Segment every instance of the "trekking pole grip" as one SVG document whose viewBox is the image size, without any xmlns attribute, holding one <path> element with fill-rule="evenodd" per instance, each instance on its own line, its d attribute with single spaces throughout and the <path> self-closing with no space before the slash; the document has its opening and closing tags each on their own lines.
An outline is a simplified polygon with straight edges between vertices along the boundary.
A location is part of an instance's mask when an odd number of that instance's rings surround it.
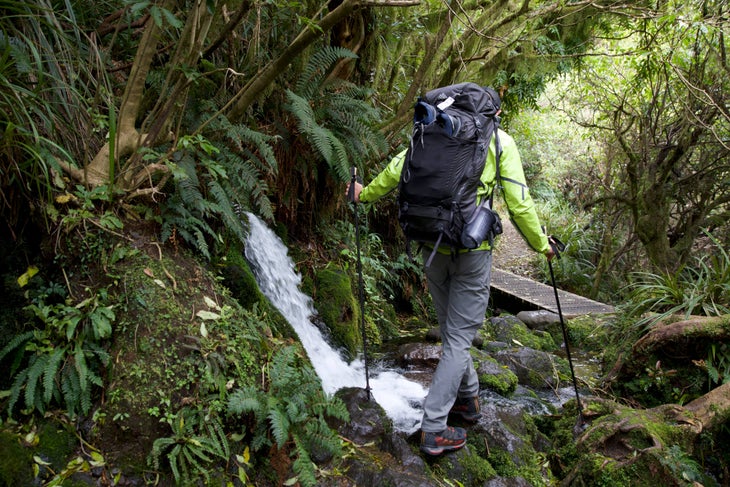
<svg viewBox="0 0 730 487">
<path fill-rule="evenodd" d="M 566 246 L 557 236 L 553 235 L 548 235 L 548 242 L 555 255 L 556 258 L 559 259 L 561 258 L 561 253 L 565 251 Z M 544 233 L 547 235 L 546 227 L 542 227 Z"/>
<path fill-rule="evenodd" d="M 351 166 L 350 171 L 351 179 L 348 194 L 348 200 L 355 203 L 355 185 L 357 181 L 357 170 L 356 166 Z"/>
</svg>

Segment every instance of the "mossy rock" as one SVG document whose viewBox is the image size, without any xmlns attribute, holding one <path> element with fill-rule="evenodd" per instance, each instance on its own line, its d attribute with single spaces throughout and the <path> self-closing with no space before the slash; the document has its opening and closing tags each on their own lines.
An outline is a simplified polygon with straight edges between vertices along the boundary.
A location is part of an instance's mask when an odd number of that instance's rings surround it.
<svg viewBox="0 0 730 487">
<path fill-rule="evenodd" d="M 272 328 L 283 337 L 295 339 L 297 336 L 291 325 L 262 293 L 248 262 L 239 248 L 230 248 L 224 261 L 218 264 L 223 282 L 230 292 L 232 297 L 237 300 L 242 307 L 250 310 L 255 308 L 262 310 L 270 316 Z"/>
<path fill-rule="evenodd" d="M 74 453 L 77 442 L 75 435 L 64 425 L 51 420 L 41 419 L 34 434 L 23 434 L 12 431 L 8 428 L 0 429 L 0 485 L 13 486 L 38 485 L 53 478 L 55 472 L 61 472 L 74 457 Z M 34 471 L 35 464 L 39 469 L 37 475 Z M 34 457 L 40 460 L 43 464 L 34 461 Z"/>
<path fill-rule="evenodd" d="M 351 360 L 356 356 L 362 343 L 360 324 L 360 312 L 357 300 L 353 293 L 351 280 L 347 273 L 341 269 L 330 267 L 316 271 L 315 278 L 315 291 L 313 298 L 320 317 L 331 333 L 334 345 L 345 350 Z"/>
<path fill-rule="evenodd" d="M 219 264 L 221 268 L 220 272 L 223 278 L 223 282 L 230 291 L 233 297 L 245 308 L 249 309 L 256 304 L 264 303 L 266 299 L 259 288 L 254 275 L 247 261 L 239 249 L 230 249 L 225 260 Z"/>
<path fill-rule="evenodd" d="M 491 479 L 497 476 L 495 469 L 487 459 L 483 458 L 478 452 L 483 449 L 483 443 L 478 444 L 469 441 L 468 446 L 454 454 L 446 455 L 431 459 L 432 468 L 437 475 L 444 478 L 458 480 L 458 485 L 471 486 L 481 486 Z"/>
<path fill-rule="evenodd" d="M 490 318 L 482 329 L 482 332 L 487 340 L 503 342 L 514 345 L 523 346 L 549 352 L 559 349 L 551 334 L 545 331 L 537 330 L 531 330 L 520 320 L 516 317 L 511 315 Z"/>
<path fill-rule="evenodd" d="M 514 392 L 518 384 L 518 376 L 506 366 L 500 364 L 492 357 L 484 352 L 474 351 L 473 355 L 477 363 L 476 366 L 479 382 L 481 388 L 491 390 L 505 397 L 510 397 Z"/>
<path fill-rule="evenodd" d="M 32 457 L 33 453 L 30 449 L 22 446 L 20 436 L 8 431 L 4 430 L 0 432 L 0 485 L 7 486 L 12 486 L 31 485 L 34 478 Z"/>
</svg>

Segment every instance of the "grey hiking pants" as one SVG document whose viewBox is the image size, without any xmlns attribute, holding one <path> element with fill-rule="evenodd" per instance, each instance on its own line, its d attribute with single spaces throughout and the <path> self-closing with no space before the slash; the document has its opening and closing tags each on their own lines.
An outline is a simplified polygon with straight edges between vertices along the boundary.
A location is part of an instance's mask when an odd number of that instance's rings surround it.
<svg viewBox="0 0 730 487">
<path fill-rule="evenodd" d="M 458 254 L 454 259 L 451 255 L 437 253 L 432 262 L 425 270 L 429 288 L 437 314 L 442 340 L 442 353 L 428 392 L 424 402 L 424 412 L 421 429 L 426 432 L 440 432 L 446 428 L 448 414 L 457 397 L 473 397 L 478 395 L 479 389 L 478 379 L 470 352 L 473 340 L 478 330 L 483 324 L 488 303 L 492 257 L 491 251 L 475 251 Z M 431 249 L 424 249 L 424 260 L 430 255 Z"/>
</svg>

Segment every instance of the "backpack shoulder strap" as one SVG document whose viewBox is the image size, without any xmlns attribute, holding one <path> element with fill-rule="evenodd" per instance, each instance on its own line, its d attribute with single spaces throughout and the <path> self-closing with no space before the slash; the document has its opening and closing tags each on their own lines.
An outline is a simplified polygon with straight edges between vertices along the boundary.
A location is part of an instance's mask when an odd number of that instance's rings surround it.
<svg viewBox="0 0 730 487">
<path fill-rule="evenodd" d="M 494 135 L 495 141 L 495 155 L 496 165 L 495 186 L 490 195 L 489 200 L 489 207 L 493 209 L 493 205 L 494 195 L 497 191 L 500 186 L 501 182 L 500 167 L 500 161 L 502 150 L 501 144 L 499 140 L 498 130 L 499 128 L 499 118 L 495 117 Z"/>
</svg>

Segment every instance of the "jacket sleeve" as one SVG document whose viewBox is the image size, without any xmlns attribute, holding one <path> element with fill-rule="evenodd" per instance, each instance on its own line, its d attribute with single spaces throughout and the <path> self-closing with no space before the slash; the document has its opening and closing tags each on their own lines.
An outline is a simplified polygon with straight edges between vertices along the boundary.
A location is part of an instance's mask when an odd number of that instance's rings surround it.
<svg viewBox="0 0 730 487">
<path fill-rule="evenodd" d="M 364 203 L 371 203 L 381 198 L 397 188 L 400 180 L 400 175 L 406 155 L 407 149 L 394 157 L 390 162 L 369 184 L 365 186 L 360 194 L 360 201 Z"/>
<path fill-rule="evenodd" d="M 513 139 L 506 132 L 500 131 L 499 135 L 503 153 L 500 159 L 500 184 L 503 196 L 509 212 L 510 219 L 531 248 L 537 252 L 544 253 L 549 250 L 549 244 L 546 236 L 542 230 L 533 199 L 531 197 L 524 173 L 518 149 Z"/>
</svg>

